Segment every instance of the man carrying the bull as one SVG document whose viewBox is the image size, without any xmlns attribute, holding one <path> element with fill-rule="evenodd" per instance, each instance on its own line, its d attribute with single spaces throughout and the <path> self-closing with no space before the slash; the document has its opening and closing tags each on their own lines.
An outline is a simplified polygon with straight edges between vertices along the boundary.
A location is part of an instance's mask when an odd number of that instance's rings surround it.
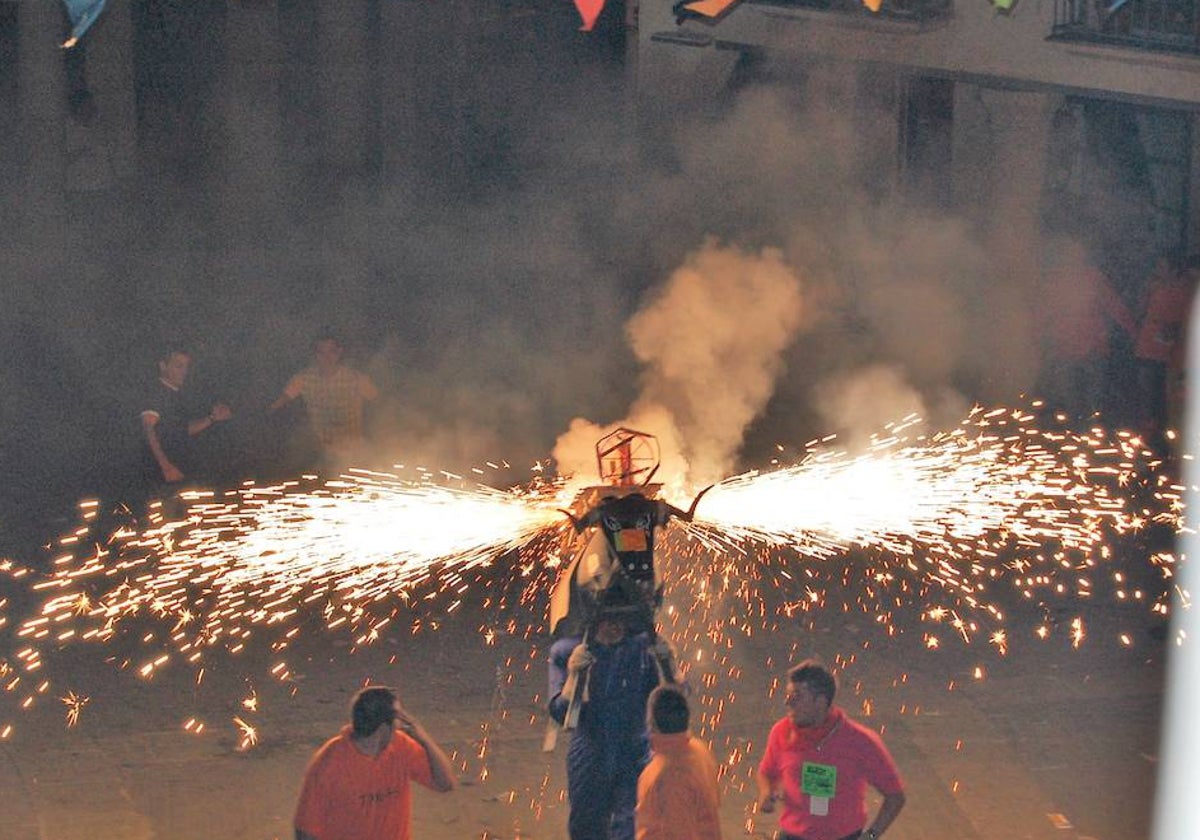
<svg viewBox="0 0 1200 840">
<path fill-rule="evenodd" d="M 639 774 L 649 760 L 649 743 L 646 725 L 646 708 L 649 695 L 662 681 L 674 681 L 674 674 L 663 674 L 648 633 L 630 633 L 621 612 L 601 613 L 585 644 L 579 635 L 560 639 L 551 648 L 549 667 L 549 713 L 559 724 L 564 722 L 573 699 L 581 705 L 578 722 L 572 733 L 567 760 L 569 808 L 568 830 L 571 840 L 634 840 L 634 814 Z"/>
</svg>

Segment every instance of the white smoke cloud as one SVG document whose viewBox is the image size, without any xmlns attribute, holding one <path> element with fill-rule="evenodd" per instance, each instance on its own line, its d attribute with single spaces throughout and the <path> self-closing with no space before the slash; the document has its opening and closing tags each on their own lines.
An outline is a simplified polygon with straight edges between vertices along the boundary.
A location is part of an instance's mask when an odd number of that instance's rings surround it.
<svg viewBox="0 0 1200 840">
<path fill-rule="evenodd" d="M 872 436 L 881 433 L 886 423 L 904 420 L 914 415 L 920 417 L 926 430 L 934 430 L 954 425 L 964 416 L 970 404 L 952 389 L 941 389 L 930 395 L 924 395 L 908 381 L 902 369 L 896 365 L 877 364 L 858 368 L 842 376 L 825 379 L 815 389 L 816 402 L 828 432 L 837 434 L 842 445 L 854 450 L 862 448 Z"/>
<path fill-rule="evenodd" d="M 544 38 L 549 20 L 575 27 L 574 9 L 538 2 L 538 12 L 457 30 L 463 52 L 445 52 L 434 39 L 419 38 L 422 78 L 397 80 L 398 63 L 378 65 L 380 132 L 364 121 L 373 163 L 361 171 L 338 166 L 325 141 L 360 117 L 353 108 L 320 108 L 322 64 L 285 63 L 282 85 L 198 85 L 186 110 L 162 89 L 148 107 L 135 161 L 149 175 L 112 196 L 105 214 L 86 214 L 68 264 L 60 237 L 28 223 L 45 199 L 0 166 L 0 181 L 11 184 L 0 267 L 12 281 L 0 313 L 0 346 L 14 362 L 0 367 L 9 429 L 0 449 L 39 485 L 50 472 L 73 476 L 114 428 L 136 436 L 125 401 L 136 397 L 162 338 L 178 336 L 197 350 L 194 386 L 209 385 L 239 410 L 227 437 L 273 437 L 276 427 L 255 414 L 307 358 L 315 330 L 341 331 L 385 393 L 372 418 L 380 460 L 462 467 L 498 459 L 524 467 L 542 457 L 575 415 L 601 419 L 572 422 L 555 449 L 561 468 L 595 476 L 593 441 L 617 422 L 658 435 L 664 475 L 699 484 L 770 457 L 776 442 L 789 446 L 835 429 L 877 430 L 920 400 L 929 415 L 956 404 L 955 387 L 972 399 L 1003 400 L 1031 385 L 1038 364 L 1031 261 L 1005 256 L 1038 243 L 988 232 L 1012 227 L 1010 215 L 998 214 L 983 182 L 954 219 L 887 198 L 897 185 L 894 102 L 870 116 L 846 68 L 763 68 L 761 79 L 664 116 L 661 146 L 632 153 L 631 87 L 607 75 L 603 84 L 561 40 Z M 1143 205 L 1122 200 L 1118 178 L 1089 209 L 1107 263 L 1126 250 L 1129 221 Z M 241 127 L 179 145 L 175 118 L 202 106 Z M 197 54 L 200 79 L 220 79 L 224 49 Z M 135 457 L 103 453 L 97 476 L 136 464 Z M 92 405 L 77 413 L 78 433 L 61 419 L 62 404 Z M 321 27 L 295 8 L 278 22 Z M 105 89 L 96 79 L 101 104 L 134 91 Z M 248 469 L 271 458 L 246 444 Z M 448 78 L 459 85 L 453 98 L 431 82 Z M 851 400 L 858 379 L 875 383 L 873 391 Z M 1040 180 L 1027 175 L 1014 189 L 1041 189 Z M 651 299 L 645 286 L 670 277 Z"/>
<path fill-rule="evenodd" d="M 598 438 L 618 424 L 657 435 L 662 446 L 663 468 L 658 478 L 670 487 L 693 488 L 724 478 L 734 466 L 747 427 L 764 409 L 783 370 L 783 354 L 805 321 L 801 281 L 779 250 L 768 248 L 754 254 L 709 241 L 679 266 L 659 293 L 630 319 L 626 329 L 630 344 L 642 367 L 639 393 L 623 421 L 603 427 L 577 418 L 556 444 L 554 454 L 563 472 L 580 471 L 595 457 L 587 454 Z"/>
</svg>

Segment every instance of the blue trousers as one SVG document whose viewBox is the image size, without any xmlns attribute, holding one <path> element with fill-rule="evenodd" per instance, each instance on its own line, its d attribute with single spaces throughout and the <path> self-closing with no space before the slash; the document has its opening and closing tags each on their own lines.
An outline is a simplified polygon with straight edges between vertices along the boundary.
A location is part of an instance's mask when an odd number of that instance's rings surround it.
<svg viewBox="0 0 1200 840">
<path fill-rule="evenodd" d="M 634 816 L 638 778 L 647 758 L 642 750 L 611 745 L 599 745 L 577 733 L 572 739 L 567 758 L 568 793 L 570 808 L 568 829 L 571 840 L 635 840 Z"/>
</svg>

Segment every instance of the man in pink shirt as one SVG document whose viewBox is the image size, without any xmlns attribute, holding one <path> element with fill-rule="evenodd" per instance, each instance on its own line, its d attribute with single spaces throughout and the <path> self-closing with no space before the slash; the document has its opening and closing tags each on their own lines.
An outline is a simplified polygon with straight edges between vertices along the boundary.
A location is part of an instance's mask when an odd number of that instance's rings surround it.
<svg viewBox="0 0 1200 840">
<path fill-rule="evenodd" d="M 1103 272 L 1093 264 L 1086 249 L 1076 239 L 1056 240 L 1050 248 L 1049 263 L 1037 305 L 1040 316 L 1043 349 L 1041 386 L 1046 395 L 1075 419 L 1089 422 L 1096 411 L 1107 413 L 1115 407 L 1110 383 L 1111 375 L 1112 338 L 1117 328 L 1131 338 L 1137 333 L 1137 325 L 1133 315 Z"/>
<path fill-rule="evenodd" d="M 877 840 L 888 828 L 906 803 L 903 784 L 890 754 L 877 734 L 849 718 L 833 701 L 837 686 L 833 675 L 822 664 L 809 659 L 788 671 L 787 715 L 774 725 L 768 737 L 765 754 L 758 768 L 759 811 L 772 814 L 778 801 L 782 803 L 779 840 Z M 878 813 L 868 826 L 866 803 L 867 784 L 884 796 Z"/>
</svg>

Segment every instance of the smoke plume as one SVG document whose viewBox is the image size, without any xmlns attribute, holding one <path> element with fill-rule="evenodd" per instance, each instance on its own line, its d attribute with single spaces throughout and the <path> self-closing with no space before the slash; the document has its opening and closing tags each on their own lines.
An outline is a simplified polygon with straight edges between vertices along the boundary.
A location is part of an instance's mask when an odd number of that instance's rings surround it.
<svg viewBox="0 0 1200 840">
<path fill-rule="evenodd" d="M 734 463 L 748 425 L 763 411 L 784 368 L 782 356 L 803 322 L 802 283 L 777 249 L 768 248 L 754 254 L 710 241 L 688 258 L 627 324 L 626 333 L 637 360 L 643 365 L 639 391 L 626 417 L 616 423 L 659 436 L 665 461 L 661 477 L 665 484 L 695 488 L 727 476 Z M 608 430 L 577 420 L 555 446 L 554 456 L 562 469 L 582 470 L 590 437 Z"/>
</svg>

